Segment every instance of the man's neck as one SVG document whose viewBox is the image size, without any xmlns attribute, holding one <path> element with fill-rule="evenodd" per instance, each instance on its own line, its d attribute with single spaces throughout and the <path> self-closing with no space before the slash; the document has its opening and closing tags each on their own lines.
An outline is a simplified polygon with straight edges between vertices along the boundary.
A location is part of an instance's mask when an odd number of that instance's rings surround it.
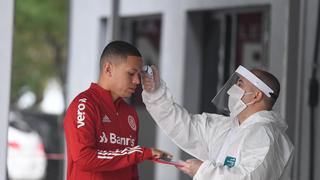
<svg viewBox="0 0 320 180">
<path fill-rule="evenodd" d="M 110 87 L 109 86 L 111 85 L 109 85 L 107 80 L 104 80 L 100 78 L 99 79 L 97 83 L 100 87 L 107 91 L 110 91 L 112 97 L 112 101 L 114 102 L 120 97 L 118 96 L 114 93 L 112 91 Z"/>
<path fill-rule="evenodd" d="M 241 113 L 237 116 L 238 122 L 239 120 L 239 125 L 240 125 L 250 116 L 252 115 L 250 114 Z"/>
<path fill-rule="evenodd" d="M 256 108 L 254 109 L 246 109 L 240 113 L 237 117 L 240 125 L 245 121 L 252 115 L 260 111 L 267 110 L 263 108 Z"/>
<path fill-rule="evenodd" d="M 100 87 L 106 90 L 110 91 L 109 85 L 108 85 L 107 81 L 100 78 L 99 79 L 97 83 Z"/>
</svg>

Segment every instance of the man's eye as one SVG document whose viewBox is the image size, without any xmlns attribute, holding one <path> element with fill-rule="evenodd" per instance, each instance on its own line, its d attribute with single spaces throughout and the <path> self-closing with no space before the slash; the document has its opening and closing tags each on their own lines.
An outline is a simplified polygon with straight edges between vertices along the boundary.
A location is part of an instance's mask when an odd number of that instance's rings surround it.
<svg viewBox="0 0 320 180">
<path fill-rule="evenodd" d="M 134 76 L 135 73 L 129 72 L 128 73 L 130 76 Z"/>
</svg>

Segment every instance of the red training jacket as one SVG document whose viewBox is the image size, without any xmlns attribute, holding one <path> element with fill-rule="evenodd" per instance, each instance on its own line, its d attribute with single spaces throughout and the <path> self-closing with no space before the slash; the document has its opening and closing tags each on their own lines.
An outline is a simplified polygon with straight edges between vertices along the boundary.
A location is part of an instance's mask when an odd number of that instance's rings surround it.
<svg viewBox="0 0 320 180">
<path fill-rule="evenodd" d="M 67 180 L 135 180 L 139 179 L 138 175 L 137 164 L 147 159 L 152 159 L 152 154 L 151 149 L 138 146 L 138 137 L 139 123 L 137 114 L 134 108 L 126 104 L 122 98 L 120 98 L 113 102 L 110 92 L 105 90 L 93 82 L 89 89 L 79 94 L 71 103 L 67 110 L 64 121 L 64 128 L 67 146 L 67 157 L 68 163 L 67 176 Z"/>
</svg>

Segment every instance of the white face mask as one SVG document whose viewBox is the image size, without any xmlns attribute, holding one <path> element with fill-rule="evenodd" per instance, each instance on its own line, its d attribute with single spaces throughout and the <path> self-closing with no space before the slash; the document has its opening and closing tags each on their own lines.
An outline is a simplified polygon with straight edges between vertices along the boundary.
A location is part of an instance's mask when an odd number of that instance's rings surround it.
<svg viewBox="0 0 320 180">
<path fill-rule="evenodd" d="M 251 92 L 246 92 L 237 85 L 235 84 L 228 90 L 227 94 L 229 95 L 228 104 L 229 109 L 230 113 L 230 117 L 235 117 L 247 107 L 248 105 L 254 103 L 252 102 L 245 104 L 241 99 L 244 95 L 248 95 L 253 93 Z"/>
</svg>

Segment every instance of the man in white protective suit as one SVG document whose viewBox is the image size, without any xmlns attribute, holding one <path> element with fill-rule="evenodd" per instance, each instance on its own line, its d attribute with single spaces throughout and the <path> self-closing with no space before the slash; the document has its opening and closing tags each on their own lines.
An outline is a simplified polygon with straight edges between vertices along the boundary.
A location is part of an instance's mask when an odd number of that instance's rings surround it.
<svg viewBox="0 0 320 180">
<path fill-rule="evenodd" d="M 142 77 L 144 89 L 142 96 L 147 109 L 153 118 L 163 131 L 182 149 L 196 158 L 181 162 L 184 167 L 176 167 L 196 180 L 289 180 L 291 170 L 293 155 L 293 146 L 285 132 L 287 128 L 287 124 L 272 108 L 278 97 L 280 90 L 280 85 L 277 79 L 271 74 L 263 70 L 257 69 L 248 70 L 240 65 L 212 101 L 222 115 L 209 113 L 195 114 L 191 114 L 185 109 L 174 101 L 164 82 L 160 80 L 159 72 L 155 66 L 152 66 L 153 74 L 151 77 L 144 73 Z"/>
</svg>

